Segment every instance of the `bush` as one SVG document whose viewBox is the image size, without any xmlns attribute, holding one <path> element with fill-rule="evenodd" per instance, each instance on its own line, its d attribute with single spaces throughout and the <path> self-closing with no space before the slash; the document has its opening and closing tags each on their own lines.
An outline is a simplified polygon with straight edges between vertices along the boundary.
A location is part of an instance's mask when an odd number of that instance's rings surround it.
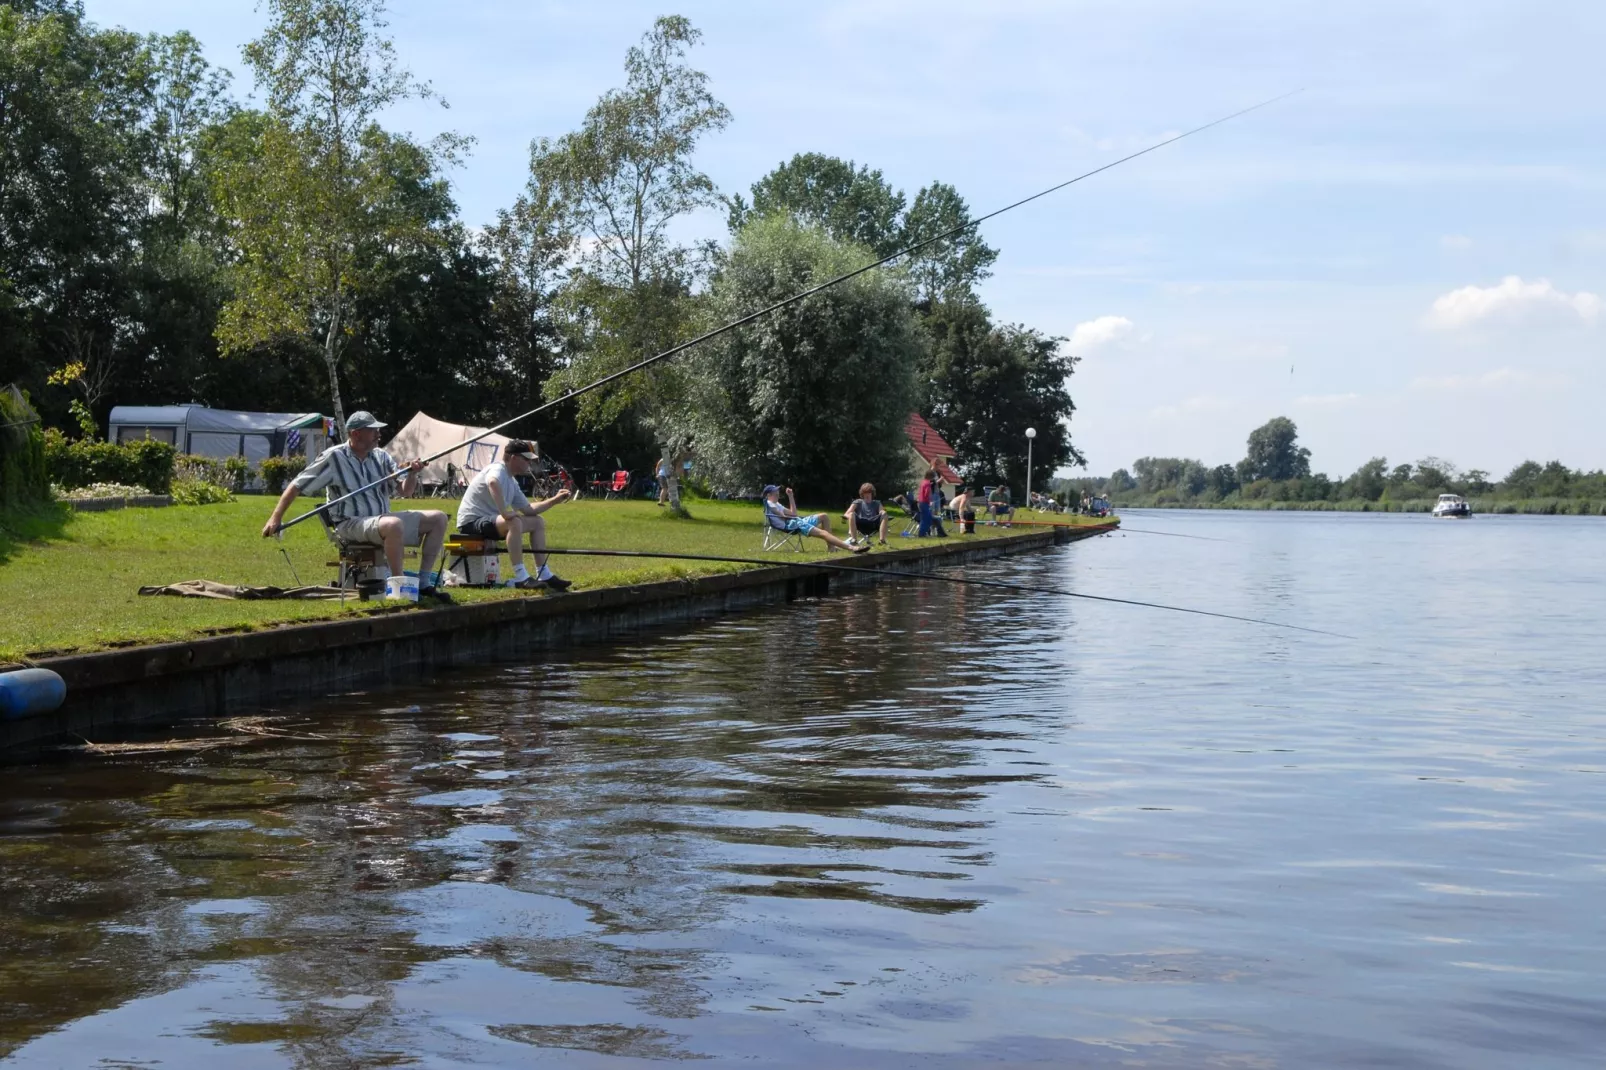
<svg viewBox="0 0 1606 1070">
<path fill-rule="evenodd" d="M 233 496 L 227 486 L 203 480 L 186 478 L 175 481 L 172 485 L 171 492 L 175 504 L 184 505 L 201 505 L 226 503 L 233 500 Z"/>
<path fill-rule="evenodd" d="M 224 459 L 223 463 L 227 476 L 227 481 L 223 484 L 236 492 L 243 492 L 246 482 L 254 476 L 246 457 L 236 455 Z"/>
<path fill-rule="evenodd" d="M 44 459 L 50 482 L 70 490 L 98 483 L 137 484 L 153 494 L 168 494 L 173 481 L 175 452 L 170 444 L 152 440 L 140 440 L 122 445 L 101 441 L 79 440 L 70 442 L 59 431 L 49 430 L 44 435 Z"/>
<path fill-rule="evenodd" d="M 49 500 L 49 486 L 44 451 L 44 438 L 40 430 L 38 415 L 16 387 L 2 387 L 0 391 L 0 509 L 9 508 Z"/>
<path fill-rule="evenodd" d="M 302 471 L 306 464 L 305 455 L 296 454 L 286 457 L 270 457 L 263 461 L 260 470 L 268 492 L 273 495 L 281 494 L 289 480 Z"/>
</svg>

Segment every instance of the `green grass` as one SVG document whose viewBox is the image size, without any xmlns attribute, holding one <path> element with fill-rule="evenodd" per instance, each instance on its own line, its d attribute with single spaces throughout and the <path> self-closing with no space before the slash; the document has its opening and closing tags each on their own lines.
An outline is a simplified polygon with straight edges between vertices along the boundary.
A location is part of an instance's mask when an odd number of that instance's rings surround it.
<svg viewBox="0 0 1606 1070">
<path fill-rule="evenodd" d="M 257 495 L 226 504 L 76 514 L 54 509 L 0 519 L 0 664 L 26 658 L 270 627 L 282 623 L 384 610 L 379 602 L 238 602 L 137 595 L 138 587 L 202 578 L 233 584 L 291 586 L 296 582 L 276 542 L 259 537 L 272 500 Z M 662 551 L 773 558 L 779 563 L 804 556 L 788 553 L 763 554 L 758 506 L 750 503 L 691 501 L 692 520 L 669 519 L 652 502 L 584 501 L 558 506 L 547 513 L 549 539 L 554 546 Z M 582 589 L 703 575 L 753 566 L 714 563 L 553 557 L 552 566 Z M 302 583 L 332 583 L 334 551 L 316 520 L 291 528 L 282 542 Z M 454 590 L 460 603 L 511 597 L 551 597 L 508 590 Z M 820 539 L 806 539 L 807 560 L 825 560 L 827 548 Z M 888 548 L 901 549 L 917 543 L 897 536 L 900 525 L 895 520 Z M 413 502 L 397 507 L 456 509 L 453 502 Z M 1005 530 L 978 526 L 977 537 L 998 537 Z M 832 528 L 843 530 L 838 511 Z"/>
</svg>

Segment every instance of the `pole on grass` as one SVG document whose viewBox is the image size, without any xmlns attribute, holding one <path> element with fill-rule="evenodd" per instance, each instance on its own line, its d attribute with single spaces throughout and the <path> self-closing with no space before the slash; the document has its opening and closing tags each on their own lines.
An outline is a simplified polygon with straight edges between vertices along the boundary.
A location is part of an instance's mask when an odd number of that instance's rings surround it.
<svg viewBox="0 0 1606 1070">
<path fill-rule="evenodd" d="M 1026 485 L 1025 506 L 1030 509 L 1032 504 L 1031 491 L 1032 465 L 1032 453 L 1033 441 L 1037 435 L 1034 427 L 1028 427 L 1025 432 L 1028 444 L 1028 461 L 1026 471 Z"/>
</svg>

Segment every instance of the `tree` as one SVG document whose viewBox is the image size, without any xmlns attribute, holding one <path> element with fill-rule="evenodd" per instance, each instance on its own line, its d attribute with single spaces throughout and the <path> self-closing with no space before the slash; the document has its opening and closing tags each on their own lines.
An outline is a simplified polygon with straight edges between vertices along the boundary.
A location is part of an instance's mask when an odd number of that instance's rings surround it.
<svg viewBox="0 0 1606 1070">
<path fill-rule="evenodd" d="M 1432 456 L 1419 460 L 1416 465 L 1415 480 L 1425 493 L 1434 495 L 1447 490 L 1458 480 L 1459 471 L 1451 461 Z"/>
<path fill-rule="evenodd" d="M 496 222 L 482 231 L 477 244 L 480 253 L 490 261 L 496 278 L 495 313 L 498 323 L 501 360 L 507 375 L 523 388 L 519 393 L 537 391 L 557 369 L 563 346 L 562 334 L 554 313 L 554 302 L 574 252 L 577 237 L 570 226 L 570 214 L 551 178 L 533 167 L 526 188 L 510 209 L 498 210 Z M 539 142 L 532 145 L 532 163 L 540 149 Z"/>
<path fill-rule="evenodd" d="M 707 89 L 707 75 L 683 62 L 701 35 L 683 16 L 664 16 L 626 56 L 626 87 L 609 91 L 588 112 L 581 128 L 551 145 L 537 144 L 531 169 L 538 182 L 549 183 L 569 208 L 573 227 L 594 242 L 562 298 L 578 350 L 571 363 L 547 382 L 547 394 L 553 398 L 669 347 L 684 337 L 693 313 L 690 299 L 699 269 L 695 250 L 671 240 L 670 224 L 692 210 L 720 203 L 713 181 L 693 166 L 692 158 L 700 138 L 729 124 L 730 113 Z M 675 437 L 672 417 L 684 402 L 684 381 L 681 369 L 667 362 L 580 400 L 579 419 L 595 427 L 612 423 L 629 410 L 655 434 L 668 457 L 679 457 L 687 443 Z M 671 508 L 681 515 L 678 482 L 670 479 Z"/>
<path fill-rule="evenodd" d="M 1239 480 L 1244 483 L 1262 479 L 1277 481 L 1307 478 L 1310 474 L 1310 450 L 1297 446 L 1297 426 L 1286 417 L 1276 417 L 1250 433 L 1246 457 L 1239 467 Z"/>
<path fill-rule="evenodd" d="M 1388 473 L 1386 457 L 1375 457 L 1362 465 L 1349 477 L 1343 482 L 1342 498 L 1376 501 L 1381 499 L 1388 485 Z"/>
<path fill-rule="evenodd" d="M 1207 478 L 1206 487 L 1216 498 L 1220 500 L 1237 491 L 1240 486 L 1234 467 L 1228 464 L 1223 464 L 1210 469 Z"/>
<path fill-rule="evenodd" d="M 206 143 L 211 131 L 234 111 L 235 105 L 227 96 L 230 74 L 211 67 L 202 55 L 200 43 L 188 32 L 181 31 L 171 36 L 151 38 L 154 68 L 151 132 L 153 156 L 148 185 L 158 232 L 168 247 L 179 247 L 198 230 L 212 227 L 211 201 L 206 172 Z"/>
<path fill-rule="evenodd" d="M 1058 354 L 1062 340 L 1021 326 L 994 326 L 985 308 L 974 302 L 937 304 L 925 320 L 932 344 L 923 377 L 929 421 L 956 450 L 966 478 L 979 483 L 1000 480 L 1024 485 L 1026 453 L 1024 431 L 1029 425 L 1039 432 L 1032 450 L 1034 462 L 1045 476 L 1062 465 L 1086 463 L 1071 441 L 1068 423 L 1075 409 L 1066 385 L 1078 358 Z"/>
<path fill-rule="evenodd" d="M 1530 460 L 1526 460 L 1513 468 L 1502 482 L 1502 491 L 1521 499 L 1535 497 L 1538 480 L 1542 470 L 1540 465 Z"/>
<path fill-rule="evenodd" d="M 920 301 L 928 306 L 940 301 L 958 302 L 975 299 L 974 286 L 991 274 L 990 267 L 999 254 L 983 242 L 974 227 L 952 237 L 945 238 L 911 255 L 907 267 Z M 906 248 L 967 223 L 971 218 L 967 204 L 954 187 L 940 182 L 934 182 L 918 192 L 905 218 L 900 245 Z"/>
<path fill-rule="evenodd" d="M 347 339 L 361 325 L 355 322 L 360 297 L 380 284 L 374 273 L 384 253 L 417 247 L 431 240 L 427 220 L 398 191 L 393 166 L 398 155 L 414 155 L 431 169 L 454 158 L 467 142 L 445 134 L 428 150 L 379 129 L 377 115 L 404 98 L 430 95 L 396 61 L 390 41 L 382 35 L 384 0 L 266 0 L 271 23 L 260 37 L 244 47 L 244 57 L 267 94 L 267 116 L 250 151 L 228 161 L 217 181 L 234 249 L 234 295 L 224 307 L 216 333 L 226 352 L 241 352 L 285 335 L 319 333 L 330 399 L 337 421 L 345 422 L 339 373 Z"/>
<path fill-rule="evenodd" d="M 115 382 L 125 364 L 130 280 L 136 265 L 148 209 L 141 182 L 149 159 L 148 110 L 152 92 L 152 55 L 143 40 L 123 30 L 100 31 L 85 21 L 80 3 L 44 0 L 28 4 L 0 3 L 0 380 L 15 380 L 36 389 L 44 387 L 47 375 L 79 360 L 87 342 L 97 363 L 108 362 L 106 384 Z M 66 398 L 53 407 L 47 394 L 41 404 L 47 420 L 63 413 Z"/>
<path fill-rule="evenodd" d="M 1545 464 L 1537 476 L 1534 489 L 1537 496 L 1544 497 L 1568 497 L 1571 493 L 1572 471 L 1559 461 L 1554 460 Z"/>
<path fill-rule="evenodd" d="M 875 259 L 890 255 L 903 247 L 905 197 L 886 182 L 880 171 L 819 153 L 799 153 L 751 186 L 752 202 L 750 208 L 738 194 L 732 200 L 730 226 L 735 233 L 751 219 L 779 212 L 789 214 L 800 222 L 819 227 L 839 241 L 867 246 Z"/>
<path fill-rule="evenodd" d="M 898 271 L 875 271 L 861 276 L 705 344 L 689 358 L 690 404 L 682 414 L 682 436 L 696 440 L 699 457 L 719 482 L 732 489 L 755 491 L 768 481 L 790 485 L 809 501 L 847 501 L 865 479 L 880 485 L 889 496 L 908 476 L 908 446 L 902 429 L 915 401 L 915 371 L 923 355 L 922 337 L 910 306 L 908 283 Z M 798 292 L 813 281 L 842 273 L 865 262 L 865 248 L 838 242 L 817 228 L 805 227 L 783 214 L 752 220 L 739 233 L 711 289 L 707 322 L 724 322 Z"/>
</svg>

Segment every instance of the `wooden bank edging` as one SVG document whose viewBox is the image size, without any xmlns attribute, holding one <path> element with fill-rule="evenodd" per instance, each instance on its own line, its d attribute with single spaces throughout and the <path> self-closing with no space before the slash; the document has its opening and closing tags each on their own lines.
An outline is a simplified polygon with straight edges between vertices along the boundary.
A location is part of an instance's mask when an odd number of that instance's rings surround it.
<svg viewBox="0 0 1606 1070">
<path fill-rule="evenodd" d="M 67 702 L 51 714 L 0 723 L 0 753 L 13 756 L 53 742 L 102 734 L 123 727 L 321 699 L 335 692 L 380 683 L 401 683 L 441 669 L 528 657 L 531 653 L 625 636 L 650 627 L 696 620 L 877 583 L 879 567 L 918 571 L 1052 546 L 1114 530 L 1115 524 L 1059 528 L 978 541 L 953 540 L 856 558 L 837 558 L 831 569 L 789 564 L 687 579 L 577 591 L 560 596 L 523 598 L 280 626 L 268 630 L 43 659 L 35 663 L 61 674 L 67 685 Z"/>
</svg>

